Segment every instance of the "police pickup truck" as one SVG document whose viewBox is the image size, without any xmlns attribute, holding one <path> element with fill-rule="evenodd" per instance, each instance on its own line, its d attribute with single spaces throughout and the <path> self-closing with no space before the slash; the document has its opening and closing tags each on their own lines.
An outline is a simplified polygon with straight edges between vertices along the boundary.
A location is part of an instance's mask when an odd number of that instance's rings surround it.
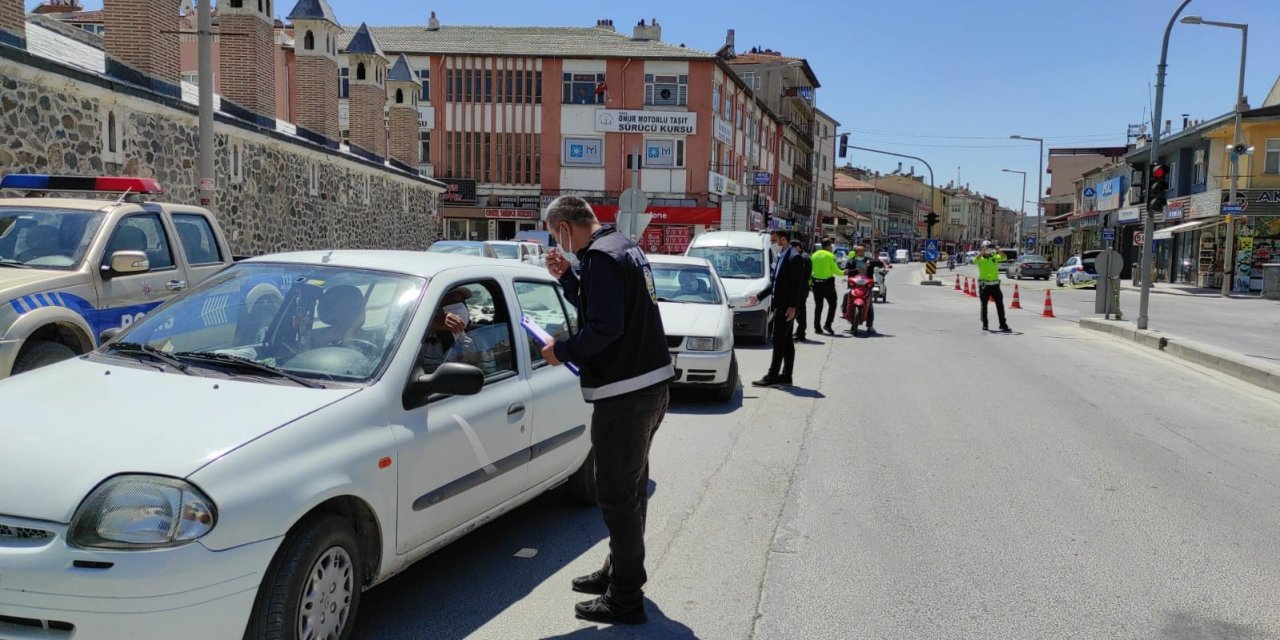
<svg viewBox="0 0 1280 640">
<path fill-rule="evenodd" d="M 90 177 L 11 174 L 0 179 L 0 191 L 26 192 L 27 198 L 0 198 L 0 379 L 85 353 L 96 347 L 104 332 L 125 328 L 180 291 L 200 283 L 233 262 L 229 246 L 214 216 L 204 208 L 148 201 L 164 189 L 153 179 L 129 177 Z M 49 197 L 55 193 L 111 195 L 112 199 Z"/>
</svg>

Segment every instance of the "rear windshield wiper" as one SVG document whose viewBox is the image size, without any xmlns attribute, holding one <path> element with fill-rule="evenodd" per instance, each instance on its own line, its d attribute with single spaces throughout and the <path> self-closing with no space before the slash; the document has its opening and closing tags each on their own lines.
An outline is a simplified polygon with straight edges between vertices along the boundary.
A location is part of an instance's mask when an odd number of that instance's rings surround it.
<svg viewBox="0 0 1280 640">
<path fill-rule="evenodd" d="M 193 375 L 188 370 L 189 366 L 170 354 L 149 345 L 125 341 L 127 342 L 115 342 L 104 345 L 104 349 L 113 352 L 134 355 L 146 356 L 163 363 L 188 375 Z"/>
<path fill-rule="evenodd" d="M 290 380 L 300 385 L 312 388 L 325 388 L 323 384 L 292 374 L 277 367 L 243 357 L 229 354 L 203 351 L 189 351 L 173 354 L 180 358 L 224 364 L 244 370 L 248 370 Z"/>
</svg>

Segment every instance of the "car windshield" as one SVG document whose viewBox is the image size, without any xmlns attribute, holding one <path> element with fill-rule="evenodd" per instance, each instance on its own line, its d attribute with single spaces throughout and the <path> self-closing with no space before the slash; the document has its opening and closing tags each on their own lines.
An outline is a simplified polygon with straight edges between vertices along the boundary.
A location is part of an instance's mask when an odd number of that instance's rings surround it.
<svg viewBox="0 0 1280 640">
<path fill-rule="evenodd" d="M 498 258 L 505 259 L 519 259 L 519 246 L 515 244 L 509 244 L 491 243 L 490 246 Z"/>
<path fill-rule="evenodd" d="M 708 267 L 697 265 L 683 265 L 651 263 L 657 294 L 660 301 L 701 303 L 702 304 L 722 304 L 722 299 L 715 281 L 716 276 Z"/>
<path fill-rule="evenodd" d="M 62 270 L 73 270 L 84 257 L 103 219 L 100 213 L 72 210 L 17 207 L 0 207 L 0 267 L 9 266 Z"/>
<path fill-rule="evenodd" d="M 765 277 L 765 267 L 761 260 L 762 250 L 756 249 L 719 246 L 721 247 L 695 247 L 688 252 L 688 256 L 704 258 L 711 262 L 720 276 L 724 278 L 745 279 L 755 279 Z"/>
<path fill-rule="evenodd" d="M 242 359 L 276 368 L 292 375 L 324 381 L 366 382 L 376 376 L 394 353 L 427 281 L 423 278 L 392 273 L 326 266 L 241 262 L 146 316 L 120 334 L 117 341 L 147 345 L 204 369 L 212 355 Z"/>
<path fill-rule="evenodd" d="M 478 244 L 462 243 L 436 242 L 426 249 L 430 252 L 478 256 L 482 255 L 482 246 Z"/>
</svg>

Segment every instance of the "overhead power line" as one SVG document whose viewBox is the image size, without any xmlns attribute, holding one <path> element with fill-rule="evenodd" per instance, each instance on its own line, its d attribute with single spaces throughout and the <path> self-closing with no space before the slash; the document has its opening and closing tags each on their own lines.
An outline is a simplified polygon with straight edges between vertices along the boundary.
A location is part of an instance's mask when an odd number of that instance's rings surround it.
<svg viewBox="0 0 1280 640">
<path fill-rule="evenodd" d="M 970 136 L 930 134 L 896 131 L 847 128 L 848 131 L 856 133 L 915 138 L 925 138 L 967 140 L 1008 140 L 1009 136 Z M 1107 133 L 1067 135 L 1043 136 L 1046 140 L 1055 139 L 1077 139 L 1121 137 L 1120 133 L 1113 132 Z"/>
</svg>

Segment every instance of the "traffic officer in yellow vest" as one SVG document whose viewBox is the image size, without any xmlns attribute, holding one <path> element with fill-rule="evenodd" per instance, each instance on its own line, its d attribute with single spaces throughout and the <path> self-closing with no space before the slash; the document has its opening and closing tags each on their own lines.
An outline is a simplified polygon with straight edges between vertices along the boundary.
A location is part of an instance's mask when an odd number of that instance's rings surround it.
<svg viewBox="0 0 1280 640">
<path fill-rule="evenodd" d="M 1012 332 L 1006 321 L 1003 297 L 1000 285 L 998 264 L 1006 260 L 1005 255 L 1001 252 L 989 241 L 983 241 L 980 254 L 974 258 L 974 263 L 978 270 L 979 294 L 981 309 L 980 315 L 984 331 L 988 330 L 988 300 L 994 300 L 999 320 L 1001 332 L 1007 333 Z"/>
<path fill-rule="evenodd" d="M 815 311 L 813 322 L 815 335 L 824 332 L 834 336 L 833 322 L 837 307 L 836 277 L 842 274 L 838 266 L 835 256 L 832 252 L 833 241 L 828 237 L 822 241 L 821 249 L 812 254 L 812 271 L 811 275 L 812 289 L 815 299 Z M 820 325 L 824 305 L 827 309 L 825 325 Z"/>
</svg>

